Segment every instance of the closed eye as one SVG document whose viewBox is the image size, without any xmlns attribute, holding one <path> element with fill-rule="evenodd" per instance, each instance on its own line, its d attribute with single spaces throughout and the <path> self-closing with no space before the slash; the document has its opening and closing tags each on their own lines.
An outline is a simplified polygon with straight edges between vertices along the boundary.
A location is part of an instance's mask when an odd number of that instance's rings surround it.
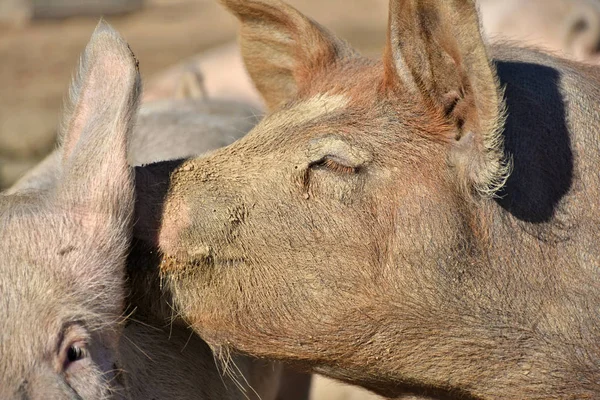
<svg viewBox="0 0 600 400">
<path fill-rule="evenodd" d="M 335 173 L 348 175 L 355 174 L 359 171 L 359 167 L 353 166 L 348 165 L 342 162 L 335 157 L 331 156 L 326 156 L 310 164 L 309 167 L 313 169 L 326 169 Z"/>
</svg>

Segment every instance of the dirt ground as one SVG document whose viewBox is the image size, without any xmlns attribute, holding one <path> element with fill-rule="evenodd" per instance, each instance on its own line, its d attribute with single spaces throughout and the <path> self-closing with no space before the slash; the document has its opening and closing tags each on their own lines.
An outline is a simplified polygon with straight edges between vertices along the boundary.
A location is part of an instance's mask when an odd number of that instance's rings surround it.
<svg viewBox="0 0 600 400">
<path fill-rule="evenodd" d="M 0 27 L 0 188 L 8 186 L 27 169 L 34 165 L 54 147 L 55 131 L 63 98 L 80 53 L 87 42 L 98 20 L 96 17 L 79 17 L 60 20 L 35 20 L 25 26 L 16 28 Z M 161 70 L 193 55 L 234 39 L 236 35 L 237 23 L 215 0 L 150 0 L 142 10 L 123 16 L 112 16 L 106 19 L 125 37 L 138 57 L 143 78 L 148 79 Z M 325 2 L 317 0 L 291 0 L 292 4 L 348 40 L 367 54 L 376 55 L 384 44 L 387 7 L 386 2 L 369 0 L 332 0 Z"/>
</svg>

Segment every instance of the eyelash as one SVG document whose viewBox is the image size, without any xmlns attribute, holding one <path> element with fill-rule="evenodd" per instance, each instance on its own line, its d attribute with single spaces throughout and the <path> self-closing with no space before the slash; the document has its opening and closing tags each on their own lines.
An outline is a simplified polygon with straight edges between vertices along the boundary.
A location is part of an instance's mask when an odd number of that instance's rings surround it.
<svg viewBox="0 0 600 400">
<path fill-rule="evenodd" d="M 311 168 L 318 167 L 325 168 L 331 171 L 336 173 L 349 175 L 354 174 L 358 172 L 358 168 L 344 165 L 330 158 L 326 157 L 310 165 Z"/>
</svg>

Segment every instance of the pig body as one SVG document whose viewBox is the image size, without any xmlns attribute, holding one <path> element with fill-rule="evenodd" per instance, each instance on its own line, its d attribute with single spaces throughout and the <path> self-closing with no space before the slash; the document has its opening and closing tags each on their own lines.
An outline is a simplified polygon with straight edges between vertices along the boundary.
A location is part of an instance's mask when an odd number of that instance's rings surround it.
<svg viewBox="0 0 600 400">
<path fill-rule="evenodd" d="M 193 87 L 189 89 L 198 95 L 212 99 L 240 101 L 241 100 L 254 105 L 258 108 L 262 108 L 263 104 L 259 94 L 254 87 L 244 68 L 243 61 L 236 43 L 227 44 L 197 55 L 170 68 L 154 77 L 149 81 L 144 94 L 144 101 L 150 101 L 164 97 L 182 96 L 182 81 L 195 78 Z"/>
<path fill-rule="evenodd" d="M 242 136 L 255 122 L 253 110 L 240 104 L 210 103 L 187 100 L 154 103 L 143 110 L 133 131 L 131 122 L 136 115 L 139 78 L 133 56 L 125 43 L 111 28 L 101 22 L 84 54 L 79 75 L 71 87 L 71 100 L 65 113 L 61 146 L 40 165 L 0 197 L 0 311 L 2 323 L 0 330 L 0 399 L 178 399 L 187 398 L 220 399 L 276 398 L 281 366 L 269 362 L 233 355 L 219 367 L 210 348 L 185 325 L 148 319 L 127 299 L 129 291 L 124 264 L 131 233 L 130 217 L 133 210 L 133 177 L 128 163 L 144 163 L 202 153 Z"/>
<path fill-rule="evenodd" d="M 598 210 L 600 149 L 598 142 L 600 70 L 526 49 L 486 47 L 482 41 L 475 4 L 470 0 L 391 0 L 388 43 L 381 63 L 363 58 L 342 41 L 283 2 L 275 0 L 222 1 L 241 21 L 241 44 L 246 66 L 271 112 L 243 139 L 203 157 L 176 163 L 162 163 L 135 170 L 138 196 L 135 252 L 146 254 L 159 247 L 143 268 L 130 264 L 130 273 L 138 282 L 153 276 L 144 308 L 153 316 L 167 311 L 158 299 L 166 292 L 178 315 L 212 345 L 285 361 L 396 398 L 417 395 L 432 398 L 503 399 L 596 398 L 600 392 L 597 310 L 600 303 Z"/>
</svg>

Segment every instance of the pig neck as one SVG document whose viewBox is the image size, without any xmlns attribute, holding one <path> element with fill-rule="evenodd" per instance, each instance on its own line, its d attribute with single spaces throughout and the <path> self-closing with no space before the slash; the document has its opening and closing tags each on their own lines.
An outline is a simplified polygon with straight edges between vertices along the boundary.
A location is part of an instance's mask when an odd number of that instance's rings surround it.
<svg viewBox="0 0 600 400">
<path fill-rule="evenodd" d="M 463 253 L 459 276 L 451 262 L 446 264 L 451 279 L 439 283 L 438 287 L 450 288 L 439 301 L 441 314 L 435 317 L 447 331 L 439 333 L 462 348 L 463 355 L 470 354 L 480 361 L 456 363 L 463 366 L 477 365 L 491 373 L 487 376 L 472 374 L 473 382 L 463 381 L 454 386 L 472 388 L 469 392 L 485 398 L 596 398 L 600 389 L 599 315 L 600 291 L 598 270 L 600 255 L 597 222 L 600 218 L 597 201 L 600 190 L 597 171 L 600 149 L 597 138 L 598 114 L 590 113 L 590 107 L 597 107 L 598 85 L 579 81 L 581 77 L 546 56 L 530 53 L 528 62 L 497 61 L 498 74 L 504 87 L 508 114 L 503 136 L 506 153 L 513 161 L 513 172 L 495 199 L 484 200 L 474 208 L 468 225 L 477 227 L 467 240 L 472 246 Z M 462 325 L 470 327 L 468 339 L 453 331 Z M 447 347 L 448 353 L 461 354 L 461 349 Z M 536 63 L 543 58 L 552 68 Z M 457 314 L 451 317 L 448 308 Z"/>
<path fill-rule="evenodd" d="M 435 269 L 441 273 L 426 285 L 418 284 L 412 289 L 401 284 L 402 290 L 385 289 L 386 293 L 374 301 L 385 306 L 369 304 L 346 317 L 348 321 L 359 321 L 368 316 L 368 325 L 362 331 L 368 335 L 368 341 L 353 335 L 340 335 L 337 330 L 321 335 L 320 342 L 337 344 L 326 350 L 318 349 L 322 359 L 336 360 L 331 364 L 317 366 L 317 372 L 366 387 L 386 397 L 395 398 L 408 391 L 417 394 L 428 393 L 432 398 L 497 399 L 533 399 L 596 398 L 600 390 L 600 365 L 598 313 L 600 302 L 600 289 L 594 265 L 583 263 L 577 243 L 586 232 L 574 233 L 570 240 L 557 235 L 560 230 L 552 219 L 543 226 L 518 219 L 494 200 L 487 200 L 478 211 L 479 232 L 468 239 L 473 247 L 451 257 L 423 257 L 436 260 Z M 406 273 L 405 265 L 397 262 L 395 269 Z M 429 272 L 435 267 L 418 265 Z"/>
<path fill-rule="evenodd" d="M 597 202 L 600 186 L 597 173 L 600 148 L 597 132 L 600 115 L 589 110 L 597 108 L 600 86 L 585 69 L 543 55 L 529 52 L 523 56 L 527 62 L 497 61 L 498 75 L 506 89 L 505 94 L 508 116 L 503 134 L 505 151 L 512 158 L 513 172 L 495 200 L 486 203 L 484 222 L 489 232 L 480 252 L 479 264 L 488 266 L 477 281 L 484 284 L 481 288 L 491 300 L 488 309 L 498 309 L 497 321 L 506 321 L 523 332 L 520 340 L 528 339 L 532 342 L 523 346 L 531 361 L 520 363 L 532 369 L 528 374 L 532 383 L 536 373 L 553 383 L 554 397 L 597 398 L 600 386 L 600 353 L 597 345 L 600 335 L 598 323 L 600 300 L 599 270 L 600 250 L 597 244 L 600 238 L 597 222 L 600 218 Z"/>
<path fill-rule="evenodd" d="M 433 293 L 420 297 L 423 304 L 431 303 L 411 326 L 420 328 L 412 337 L 401 322 L 394 333 L 408 342 L 402 354 L 411 348 L 420 350 L 413 363 L 427 366 L 427 370 L 413 369 L 414 376 L 429 379 L 432 386 L 443 385 L 435 376 L 443 377 L 450 390 L 458 388 L 477 398 L 596 398 L 600 390 L 599 311 L 600 301 L 599 266 L 600 254 L 597 222 L 600 218 L 597 201 L 600 190 L 596 163 L 600 158 L 595 117 L 585 113 L 592 104 L 597 104 L 597 86 L 569 88 L 565 78 L 562 88 L 545 84 L 543 75 L 536 68 L 508 63 L 499 65 L 500 76 L 506 87 L 508 115 L 504 132 L 505 151 L 513 160 L 513 173 L 494 199 L 483 199 L 458 211 L 465 219 L 466 231 L 461 251 L 443 258 L 433 253 L 423 258 L 437 261 L 430 269 L 439 272 L 433 279 Z M 420 337 L 436 338 L 434 343 L 421 341 Z M 392 320 L 389 314 L 381 320 Z M 405 309 L 395 314 L 406 315 Z M 546 73 L 554 76 L 554 69 Z"/>
<path fill-rule="evenodd" d="M 597 136 L 598 114 L 590 113 L 590 108 L 597 107 L 598 85 L 577 83 L 579 77 L 534 63 L 499 62 L 497 66 L 501 82 L 505 85 L 508 116 L 503 134 L 506 154 L 512 158 L 513 170 L 503 189 L 492 199 L 482 199 L 457 211 L 465 220 L 465 234 L 459 251 L 444 253 L 436 249 L 422 258 L 436 261 L 425 270 L 436 271 L 429 287 L 419 288 L 423 294 L 411 304 L 426 304 L 416 312 L 403 308 L 402 292 L 394 293 L 389 302 L 399 304 L 396 310 L 390 306 L 387 314 L 379 317 L 382 325 L 388 324 L 379 348 L 379 376 L 396 368 L 397 376 L 411 376 L 430 383 L 431 387 L 446 387 L 454 393 L 465 393 L 478 398 L 597 398 L 600 389 L 599 312 L 600 300 L 599 267 L 600 252 L 597 222 L 600 218 L 597 202 L 600 186 L 597 173 L 600 148 Z M 393 337 L 400 338 L 393 345 L 402 347 L 403 360 L 388 356 Z M 393 322 L 394 316 L 414 316 L 414 320 Z M 441 232 L 453 232 L 451 225 Z M 412 350 L 415 359 L 405 357 Z"/>
<path fill-rule="evenodd" d="M 348 321 L 359 321 L 369 315 L 368 342 L 357 345 L 357 336 L 339 335 L 339 331 L 320 337 L 323 343 L 340 343 L 326 357 L 337 362 L 317 368 L 317 372 L 346 381 L 369 388 L 385 396 L 394 398 L 407 389 L 419 394 L 426 392 L 434 398 L 511 399 L 596 398 L 600 390 L 600 355 L 597 344 L 600 339 L 598 310 L 600 303 L 600 288 L 593 265 L 582 262 L 580 250 L 573 239 L 582 239 L 576 232 L 569 240 L 558 236 L 556 221 L 548 221 L 544 227 L 518 219 L 494 200 L 487 200 L 479 211 L 484 215 L 477 215 L 487 233 L 484 238 L 471 239 L 472 248 L 444 263 L 437 258 L 437 271 L 445 270 L 428 285 L 418 285 L 414 291 L 403 286 L 402 291 L 389 290 L 379 302 L 385 302 L 386 307 L 369 305 L 346 317 Z M 400 262 L 395 269 L 406 271 Z M 343 369 L 338 365 L 343 359 Z"/>
<path fill-rule="evenodd" d="M 489 232 L 476 246 L 477 250 L 465 257 L 471 261 L 463 266 L 471 270 L 471 275 L 464 278 L 466 297 L 457 299 L 458 304 L 468 302 L 463 311 L 467 319 L 477 317 L 472 323 L 471 337 L 481 350 L 490 345 L 486 358 L 497 375 L 480 381 L 484 386 L 477 391 L 482 397 L 527 398 L 596 398 L 600 389 L 600 353 L 596 344 L 600 341 L 599 321 L 600 287 L 598 276 L 598 262 L 600 255 L 597 249 L 598 236 L 592 222 L 598 219 L 593 208 L 581 207 L 587 198 L 597 198 L 589 193 L 576 193 L 568 191 L 555 206 L 551 216 L 532 220 L 507 202 L 508 196 L 491 201 L 483 208 L 485 229 Z M 502 383 L 503 378 L 507 380 L 499 387 L 488 383 L 495 380 Z M 507 191 L 513 190 L 514 182 L 508 182 Z M 549 173 L 547 179 L 555 179 L 556 175 Z"/>
</svg>

